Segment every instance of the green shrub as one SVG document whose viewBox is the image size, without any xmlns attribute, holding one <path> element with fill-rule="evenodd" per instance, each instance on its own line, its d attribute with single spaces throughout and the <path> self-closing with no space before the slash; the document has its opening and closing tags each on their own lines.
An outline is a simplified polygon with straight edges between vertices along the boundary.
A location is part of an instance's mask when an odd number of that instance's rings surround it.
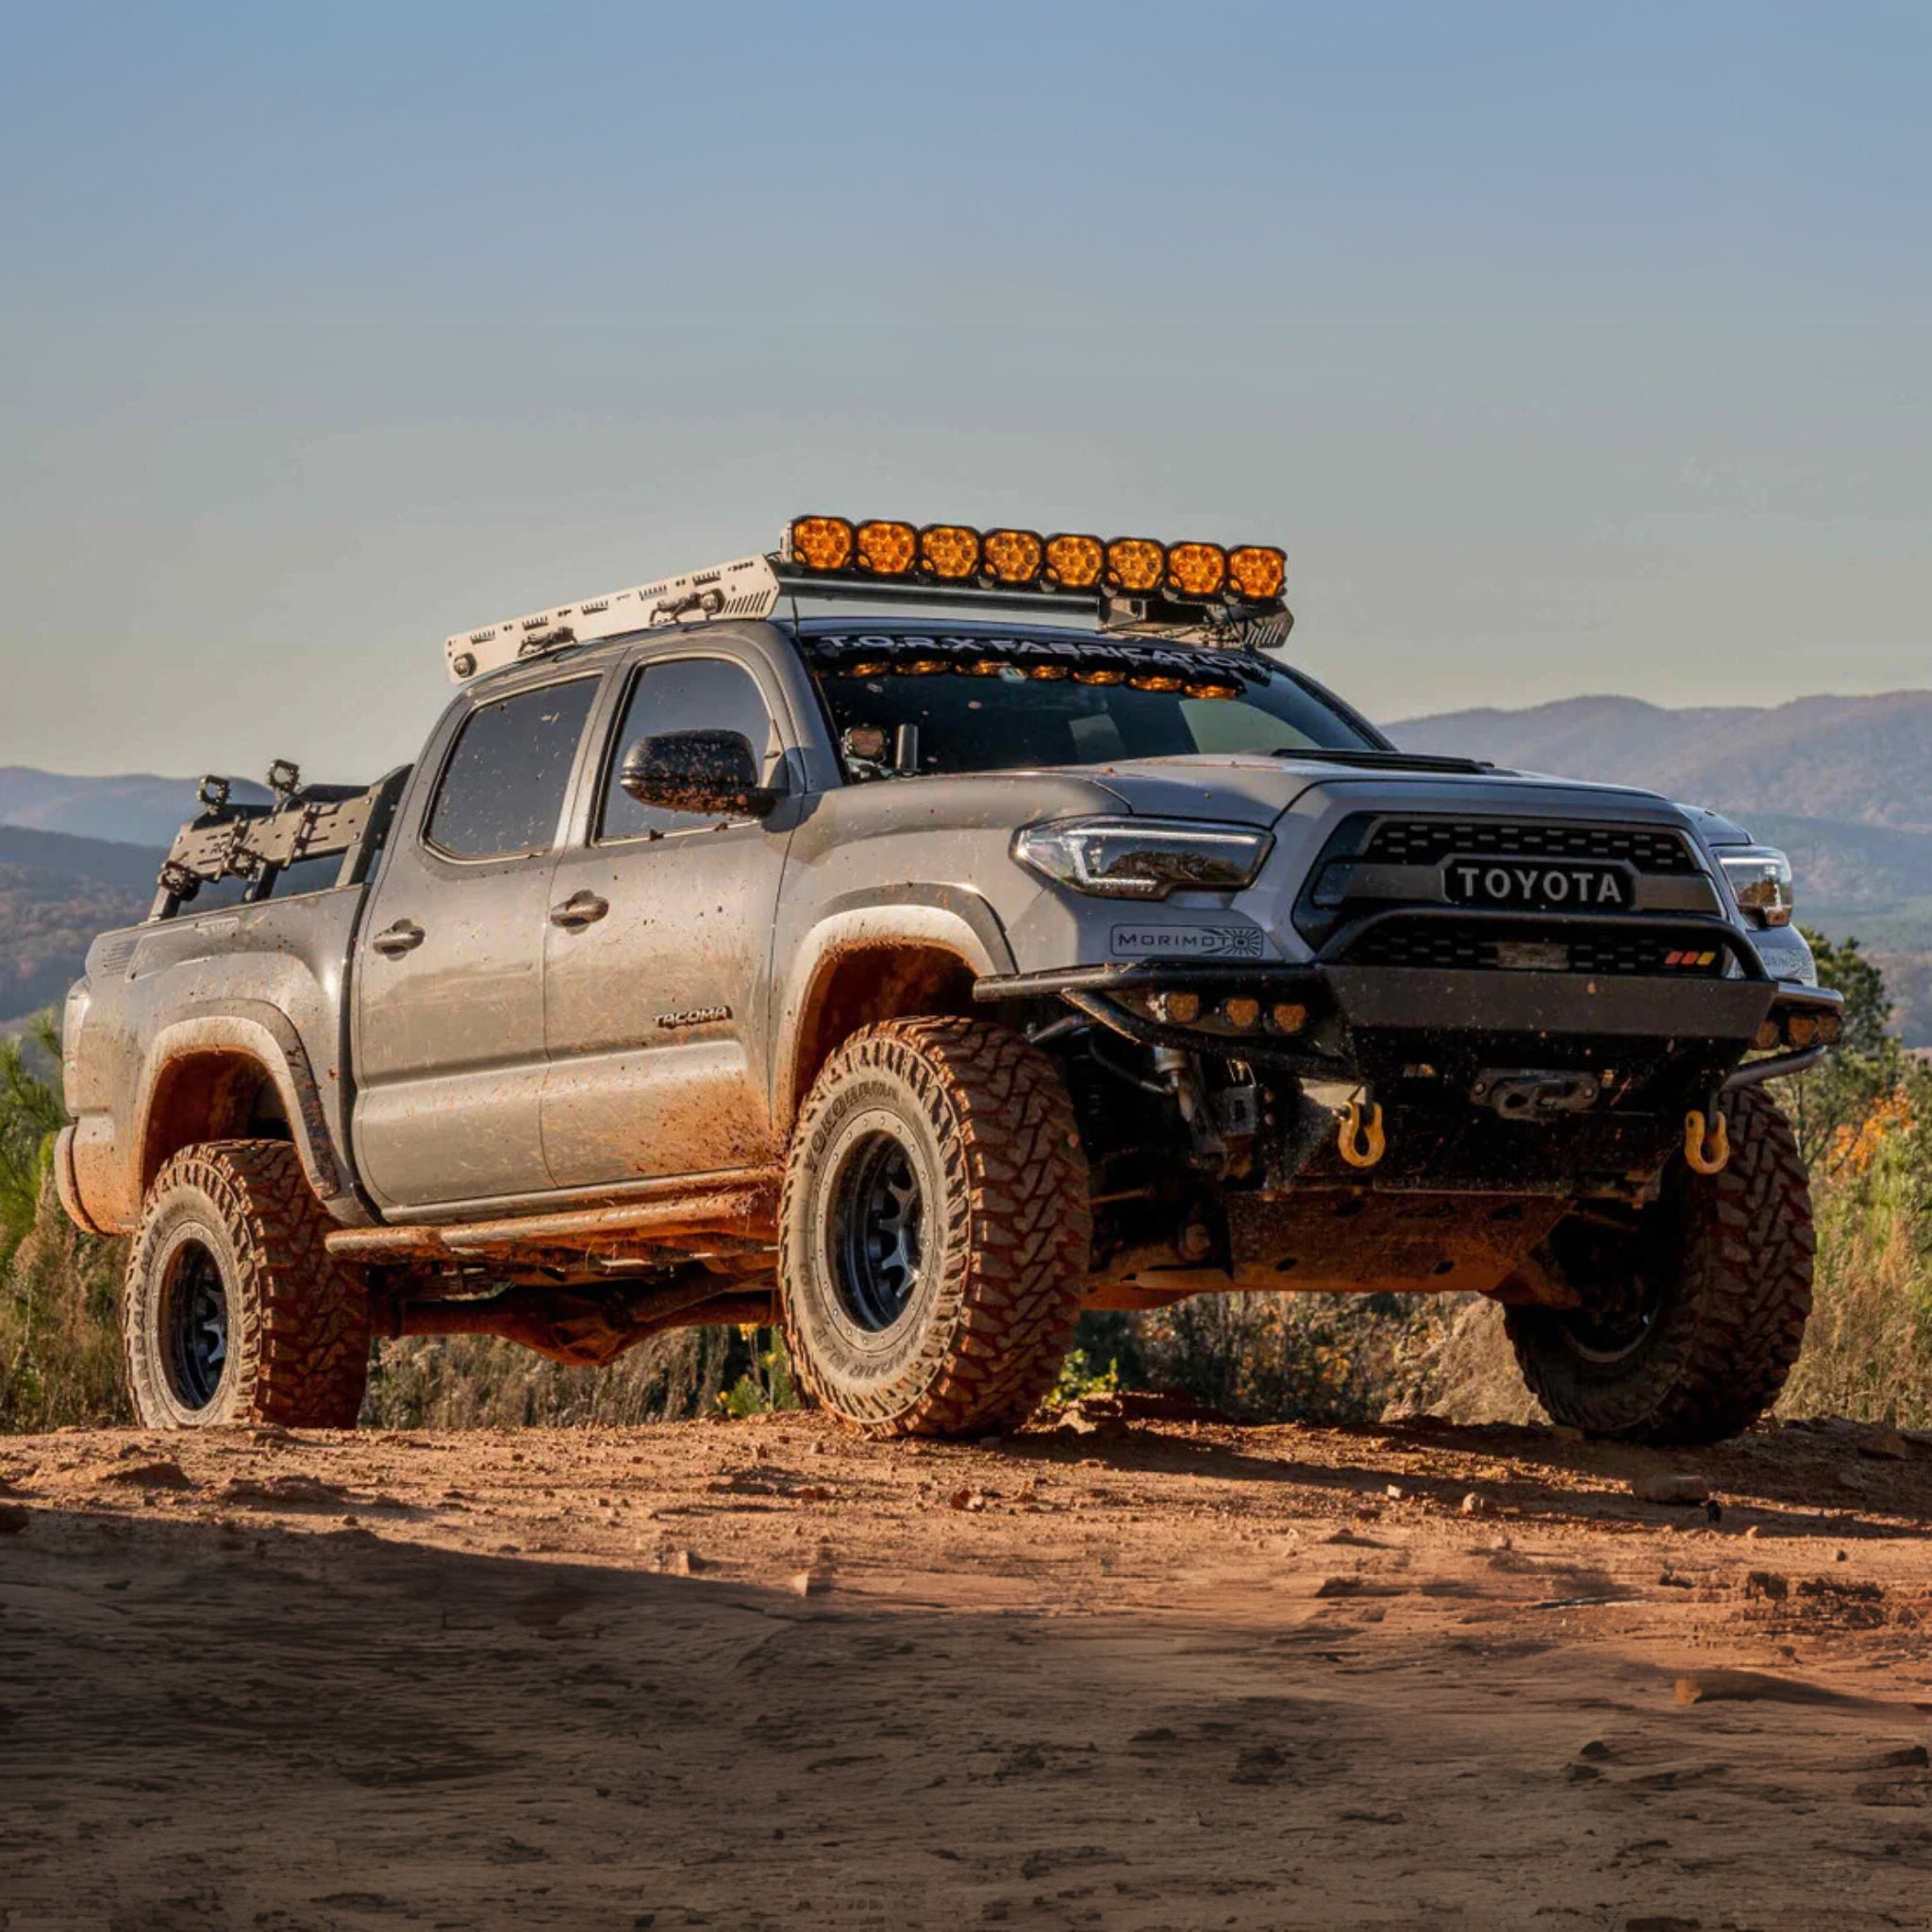
<svg viewBox="0 0 1932 1932">
<path fill-rule="evenodd" d="M 125 1244 L 84 1236 L 68 1224 L 50 1188 L 43 1193 L 35 1224 L 0 1264 L 0 1432 L 42 1431 L 71 1424 L 105 1425 L 128 1421 L 117 1314 L 119 1286 L 125 1264 Z"/>
<path fill-rule="evenodd" d="M 9 1257 L 34 1227 L 50 1171 L 52 1140 L 66 1121 L 64 1106 L 53 1075 L 59 1063 L 59 1036 L 49 1014 L 33 1021 L 24 1037 L 0 1039 L 0 1262 Z"/>
</svg>

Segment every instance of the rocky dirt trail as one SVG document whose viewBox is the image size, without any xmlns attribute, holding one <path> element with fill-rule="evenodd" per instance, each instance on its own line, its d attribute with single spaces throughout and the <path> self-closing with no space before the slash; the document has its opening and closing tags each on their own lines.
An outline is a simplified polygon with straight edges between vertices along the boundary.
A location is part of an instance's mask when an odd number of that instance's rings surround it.
<svg viewBox="0 0 1932 1932">
<path fill-rule="evenodd" d="M 1541 1431 L 1416 1424 L 1352 1433 L 1121 1418 L 1101 1407 L 1062 1427 L 974 1446 L 872 1445 L 800 1416 L 618 1431 L 364 1435 L 72 1433 L 0 1441 L 0 1929 L 70 1932 L 426 1927 L 1932 1927 L 1932 1443 L 1882 1429 L 1793 1425 L 1695 1455 L 1607 1450 Z"/>
</svg>

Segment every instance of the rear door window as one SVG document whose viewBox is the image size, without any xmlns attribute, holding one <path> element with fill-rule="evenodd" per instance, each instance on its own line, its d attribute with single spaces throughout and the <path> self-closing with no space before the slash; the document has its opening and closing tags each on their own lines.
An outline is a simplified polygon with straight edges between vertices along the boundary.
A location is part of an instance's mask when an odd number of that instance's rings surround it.
<svg viewBox="0 0 1932 1932">
<path fill-rule="evenodd" d="M 426 823 L 425 839 L 435 849 L 455 858 L 500 858 L 549 851 L 556 841 L 572 771 L 598 685 L 596 677 L 585 677 L 519 692 L 479 705 L 466 721 L 446 763 Z"/>
</svg>

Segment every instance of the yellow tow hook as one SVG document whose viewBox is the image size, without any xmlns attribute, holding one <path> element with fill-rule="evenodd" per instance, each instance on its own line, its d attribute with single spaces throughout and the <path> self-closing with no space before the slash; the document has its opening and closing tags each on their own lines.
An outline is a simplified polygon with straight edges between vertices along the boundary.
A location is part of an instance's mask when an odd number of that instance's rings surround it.
<svg viewBox="0 0 1932 1932">
<path fill-rule="evenodd" d="M 1707 1122 L 1704 1111 L 1693 1109 L 1686 1115 L 1684 1140 L 1685 1158 L 1692 1171 L 1703 1175 L 1713 1175 L 1723 1171 L 1728 1163 L 1730 1148 L 1726 1117 L 1713 1108 Z"/>
<path fill-rule="evenodd" d="M 1349 1103 L 1341 1119 L 1338 1134 L 1338 1147 L 1341 1158 L 1348 1165 L 1359 1169 L 1373 1168 L 1383 1159 L 1387 1143 L 1381 1104 L 1371 1102 L 1365 1110 L 1360 1099 Z"/>
</svg>

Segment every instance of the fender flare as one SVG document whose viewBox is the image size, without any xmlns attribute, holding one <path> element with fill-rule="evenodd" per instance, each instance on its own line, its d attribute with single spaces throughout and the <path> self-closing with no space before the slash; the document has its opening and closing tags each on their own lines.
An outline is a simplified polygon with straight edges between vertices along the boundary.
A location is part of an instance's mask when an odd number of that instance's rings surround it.
<svg viewBox="0 0 1932 1932">
<path fill-rule="evenodd" d="M 318 1082 L 298 1032 L 284 1014 L 265 1002 L 225 1002 L 218 1010 L 187 1013 L 164 1025 L 151 1041 L 143 1063 L 131 1146 L 138 1185 L 152 1125 L 155 1099 L 169 1070 L 186 1060 L 218 1055 L 236 1055 L 259 1064 L 278 1093 L 306 1177 L 316 1193 L 340 1220 L 350 1209 L 354 1224 L 364 1224 L 370 1218 L 356 1193 L 353 1176 L 345 1172 L 329 1133 Z"/>
<path fill-rule="evenodd" d="M 775 1037 L 773 1065 L 774 1120 L 788 1130 L 803 1099 L 798 1076 L 801 1038 L 817 991 L 838 956 L 904 944 L 953 953 L 975 978 L 1014 971 L 1014 955 L 995 910 L 982 895 L 958 887 L 905 884 L 847 895 L 829 903 L 797 945 L 785 983 L 774 991 Z"/>
</svg>

